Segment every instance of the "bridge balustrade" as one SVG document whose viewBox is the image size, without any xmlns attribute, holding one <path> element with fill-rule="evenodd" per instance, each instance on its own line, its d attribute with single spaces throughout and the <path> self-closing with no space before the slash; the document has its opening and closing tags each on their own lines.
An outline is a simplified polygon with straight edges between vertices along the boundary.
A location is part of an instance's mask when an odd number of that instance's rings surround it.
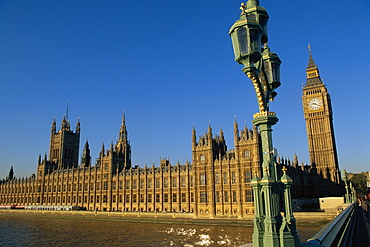
<svg viewBox="0 0 370 247">
<path fill-rule="evenodd" d="M 362 208 L 356 207 L 356 203 L 352 203 L 345 209 L 335 218 L 326 225 L 316 234 L 312 238 L 308 239 L 307 243 L 303 243 L 300 245 L 306 247 L 313 246 L 311 247 L 320 246 L 330 247 L 335 246 L 364 246 L 363 244 L 369 242 L 369 238 L 368 234 L 362 234 L 368 232 L 367 227 L 362 227 L 364 220 Z M 362 242 L 358 242 L 360 238 Z"/>
</svg>

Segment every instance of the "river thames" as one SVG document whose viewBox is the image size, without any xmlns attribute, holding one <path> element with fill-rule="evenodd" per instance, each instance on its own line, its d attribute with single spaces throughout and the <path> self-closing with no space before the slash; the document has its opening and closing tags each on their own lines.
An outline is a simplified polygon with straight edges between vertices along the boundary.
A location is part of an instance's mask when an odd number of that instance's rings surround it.
<svg viewBox="0 0 370 247">
<path fill-rule="evenodd" d="M 174 223 L 158 223 L 130 222 L 118 220 L 90 219 L 72 219 L 40 217 L 4 216 L 0 216 L 0 246 L 188 246 L 239 246 L 251 242 L 252 226 L 201 225 Z M 302 242 L 315 234 L 322 226 L 298 226 L 298 231 L 305 229 L 304 232 L 300 232 Z"/>
</svg>

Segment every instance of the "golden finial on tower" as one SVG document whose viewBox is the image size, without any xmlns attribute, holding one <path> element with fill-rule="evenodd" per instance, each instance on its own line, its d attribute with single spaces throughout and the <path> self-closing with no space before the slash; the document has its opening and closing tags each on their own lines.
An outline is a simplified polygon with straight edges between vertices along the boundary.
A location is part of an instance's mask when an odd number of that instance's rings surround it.
<svg viewBox="0 0 370 247">
<path fill-rule="evenodd" d="M 308 45 L 308 51 L 311 52 L 311 46 L 309 42 Z"/>
</svg>

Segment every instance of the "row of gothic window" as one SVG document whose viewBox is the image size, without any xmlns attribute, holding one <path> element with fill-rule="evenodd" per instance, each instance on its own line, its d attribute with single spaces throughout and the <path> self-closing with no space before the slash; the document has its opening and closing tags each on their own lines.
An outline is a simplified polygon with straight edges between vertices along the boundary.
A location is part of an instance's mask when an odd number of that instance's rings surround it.
<svg viewBox="0 0 370 247">
<path fill-rule="evenodd" d="M 95 203 L 108 203 L 108 195 L 96 195 L 96 199 L 92 194 L 90 197 L 86 196 L 54 196 L 44 197 L 44 203 Z M 146 203 L 144 202 L 150 203 L 154 202 L 159 203 L 161 202 L 161 194 L 153 194 L 154 198 L 152 198 L 152 194 L 147 194 L 146 198 L 143 194 L 137 195 L 132 193 L 131 198 L 129 194 L 117 196 L 112 194 L 112 203 L 117 203 L 115 202 L 123 203 L 123 197 L 125 203 L 139 203 L 137 202 Z M 215 191 L 215 197 L 216 203 L 223 202 L 227 203 L 230 202 L 237 202 L 237 194 L 234 189 L 229 195 L 229 191 L 223 191 L 223 193 L 219 191 Z M 172 197 L 170 199 L 168 193 L 163 193 L 163 202 L 167 203 L 171 201 L 174 203 L 180 202 L 187 202 L 187 193 L 181 193 L 181 198 L 177 198 L 178 193 L 172 193 Z M 244 199 L 245 202 L 253 202 L 253 197 L 252 190 L 245 190 Z M 208 203 L 208 194 L 205 190 L 200 192 L 199 203 Z M 6 203 L 8 202 L 13 202 L 11 197 L 5 197 L 1 199 Z M 190 193 L 189 202 L 194 202 L 194 193 Z M 18 198 L 23 201 L 28 198 Z"/>
<path fill-rule="evenodd" d="M 243 149 L 242 156 L 244 158 L 249 158 L 251 157 L 251 153 L 249 149 L 245 149 L 244 151 Z M 199 157 L 200 164 L 201 163 L 205 163 L 206 161 L 206 156 L 202 154 Z"/>
<path fill-rule="evenodd" d="M 109 190 L 109 185 L 107 181 L 103 182 L 91 183 L 89 188 L 89 183 L 85 183 L 83 187 L 83 183 L 75 184 L 55 185 L 48 185 L 44 186 L 44 192 L 69 191 L 82 191 L 82 187 L 84 191 L 92 190 Z M 222 174 L 217 172 L 215 175 L 215 184 L 217 185 L 222 183 L 227 185 L 229 182 L 229 172 L 223 172 Z M 27 187 L 12 187 L 5 189 L 4 187 L 4 192 L 7 191 L 11 193 L 25 193 L 32 192 L 32 187 L 25 186 Z M 131 186 L 130 180 L 126 180 L 125 189 L 138 189 L 138 180 L 134 179 Z M 199 176 L 199 185 L 207 185 L 206 173 L 201 173 Z M 244 183 L 249 183 L 251 180 L 251 174 L 250 170 L 245 170 L 243 180 L 244 178 Z M 230 180 L 231 184 L 236 184 L 236 172 L 233 170 L 230 174 Z M 163 188 L 169 188 L 170 184 L 168 178 L 163 178 Z M 186 177 L 180 177 L 180 187 L 186 187 Z M 161 179 L 156 177 L 155 182 L 155 188 L 161 188 Z M 177 181 L 178 177 L 172 177 L 172 187 L 175 188 L 178 186 Z M 145 180 L 140 178 L 140 184 L 139 189 L 145 189 Z M 148 189 L 152 189 L 152 179 L 148 179 L 146 185 Z M 117 185 L 116 181 L 112 181 L 112 190 L 117 190 Z M 123 181 L 119 181 L 118 187 L 121 191 L 123 188 Z M 194 183 L 192 175 L 190 178 L 190 187 L 193 187 Z M 41 187 L 37 185 L 37 192 L 41 192 Z"/>
</svg>

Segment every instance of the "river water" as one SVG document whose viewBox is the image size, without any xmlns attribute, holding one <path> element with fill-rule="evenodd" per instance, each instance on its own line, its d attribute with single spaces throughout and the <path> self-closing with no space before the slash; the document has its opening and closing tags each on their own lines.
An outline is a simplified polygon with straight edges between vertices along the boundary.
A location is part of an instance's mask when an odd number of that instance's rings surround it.
<svg viewBox="0 0 370 247">
<path fill-rule="evenodd" d="M 249 226 L 196 225 L 165 223 L 145 223 L 107 220 L 103 220 L 52 218 L 32 217 L 10 216 L 0 216 L 0 246 L 99 246 L 184 246 L 188 247 L 205 246 L 239 246 L 251 242 L 251 238 L 253 227 Z M 305 226 L 305 236 L 300 236 L 306 238 L 311 236 L 321 228 L 319 227 L 309 227 Z"/>
</svg>

